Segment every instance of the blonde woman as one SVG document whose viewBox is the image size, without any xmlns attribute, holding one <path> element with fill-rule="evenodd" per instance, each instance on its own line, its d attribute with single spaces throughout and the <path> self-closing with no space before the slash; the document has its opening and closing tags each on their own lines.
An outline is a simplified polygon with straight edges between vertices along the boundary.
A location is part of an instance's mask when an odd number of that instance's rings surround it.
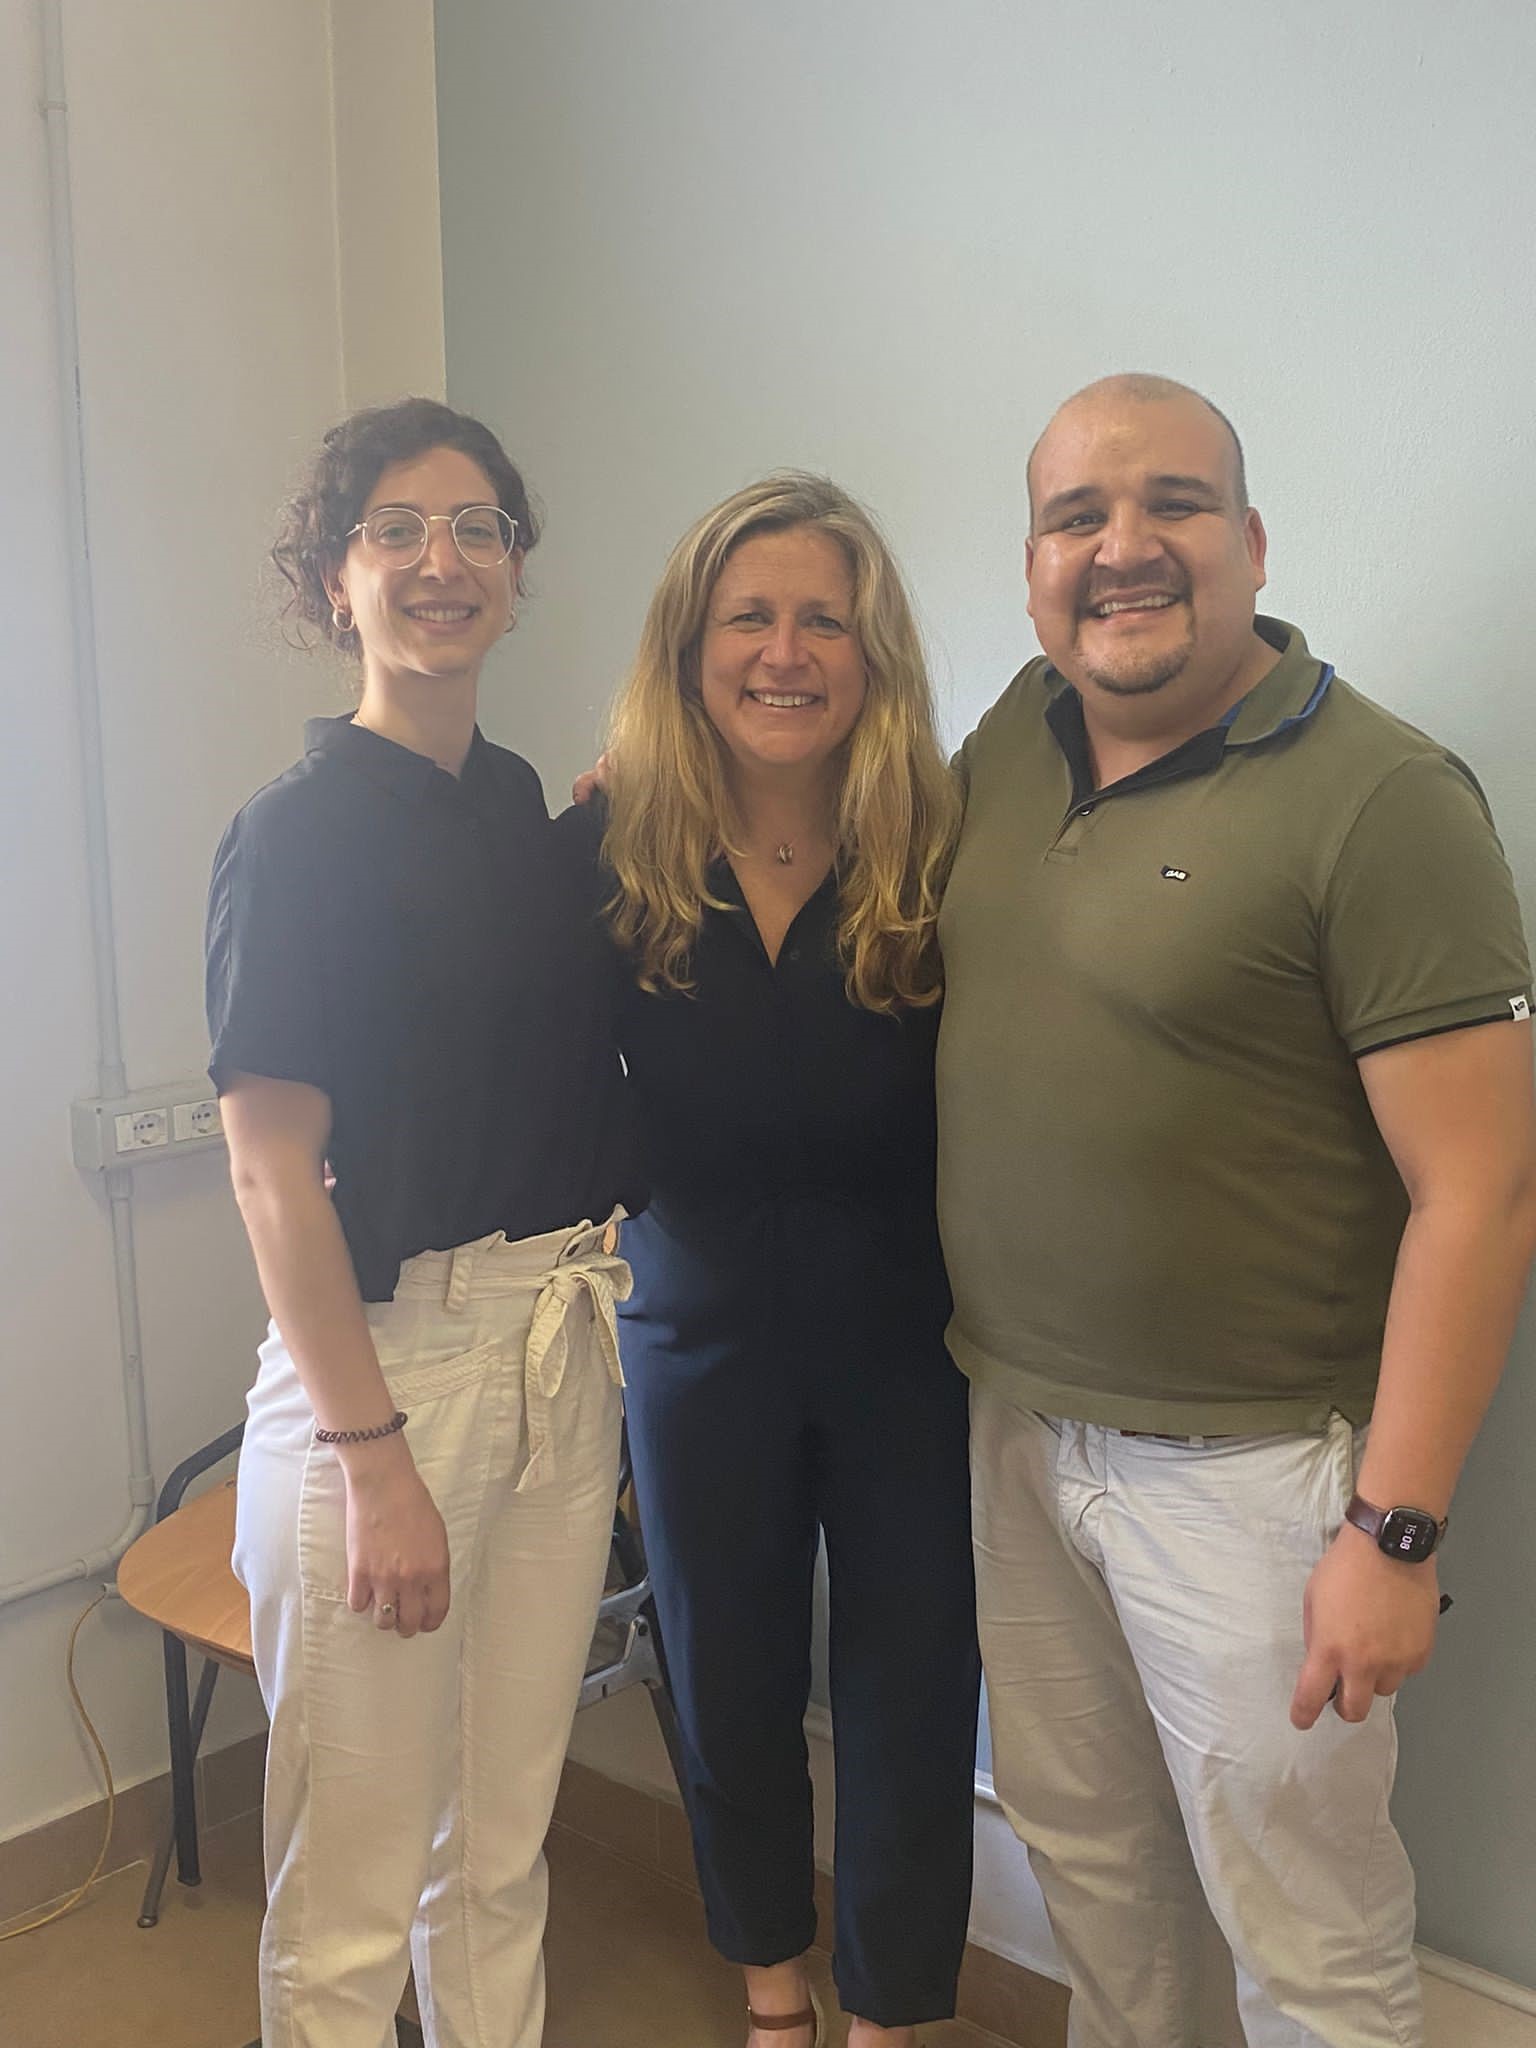
<svg viewBox="0 0 1536 2048">
<path fill-rule="evenodd" d="M 811 1792 L 802 1727 L 810 1682 L 813 1562 L 821 1532 L 830 1570 L 830 1685 L 836 1757 L 836 1983 L 856 2048 L 915 2042 L 914 2026 L 951 2014 L 968 1910 L 978 1672 L 968 1520 L 965 1387 L 942 1342 L 950 1304 L 934 1219 L 933 1051 L 941 989 L 934 925 L 958 810 L 938 741 L 923 657 L 901 576 L 868 513 L 825 478 L 785 473 L 741 491 L 706 515 L 675 548 L 650 607 L 636 663 L 612 716 L 600 885 L 629 967 L 619 1033 L 649 1148 L 652 1205 L 623 1235 L 636 1286 L 622 1325 L 632 1449 L 687 1766 L 686 1798 L 712 1942 L 745 1970 L 750 2048 L 810 2048 L 824 2037 L 803 1960 L 815 1932 Z M 594 846 L 602 820 L 595 808 L 566 818 Z"/>
</svg>

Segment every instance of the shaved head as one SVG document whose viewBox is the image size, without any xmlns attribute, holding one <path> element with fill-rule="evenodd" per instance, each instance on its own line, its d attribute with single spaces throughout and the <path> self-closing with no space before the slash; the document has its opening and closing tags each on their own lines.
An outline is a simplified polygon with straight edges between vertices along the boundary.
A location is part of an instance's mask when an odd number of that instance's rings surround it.
<svg viewBox="0 0 1536 2048">
<path fill-rule="evenodd" d="M 1030 456 L 1030 532 L 1024 549 L 1030 613 L 1043 653 L 1082 697 L 1085 718 L 1125 737 L 1184 737 L 1209 725 L 1278 657 L 1255 629 L 1255 599 L 1264 582 L 1266 539 L 1259 515 L 1247 502 L 1240 447 L 1228 421 L 1205 397 L 1169 379 L 1119 375 L 1094 383 L 1067 401 L 1052 418 Z"/>
<path fill-rule="evenodd" d="M 1217 420 L 1230 444 L 1230 482 L 1239 515 L 1249 509 L 1245 465 L 1241 442 L 1228 417 L 1204 395 L 1175 380 L 1147 373 L 1123 373 L 1096 380 L 1067 399 L 1055 412 L 1031 450 L 1026 471 L 1032 528 L 1036 513 L 1035 486 L 1036 457 L 1056 422 L 1075 409 L 1126 403 L 1152 404 L 1191 401 Z"/>
</svg>

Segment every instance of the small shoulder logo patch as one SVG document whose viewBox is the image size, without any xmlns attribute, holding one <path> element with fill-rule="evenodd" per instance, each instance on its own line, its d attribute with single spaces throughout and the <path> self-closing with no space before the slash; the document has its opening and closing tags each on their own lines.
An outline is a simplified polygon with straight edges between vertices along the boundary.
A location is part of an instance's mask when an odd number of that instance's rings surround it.
<svg viewBox="0 0 1536 2048">
<path fill-rule="evenodd" d="M 1524 995 L 1509 998 L 1511 1012 L 1514 1019 L 1518 1021 L 1528 1020 L 1532 1014 L 1529 1000 Z"/>
<path fill-rule="evenodd" d="M 1189 871 L 1178 867 L 1164 865 L 1161 869 L 1161 877 L 1166 880 L 1183 883 L 1190 878 Z"/>
</svg>

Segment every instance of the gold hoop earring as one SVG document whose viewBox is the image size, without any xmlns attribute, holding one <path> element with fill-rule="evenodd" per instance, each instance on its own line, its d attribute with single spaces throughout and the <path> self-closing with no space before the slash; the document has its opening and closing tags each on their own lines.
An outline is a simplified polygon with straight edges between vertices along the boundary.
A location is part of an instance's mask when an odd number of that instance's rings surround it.
<svg viewBox="0 0 1536 2048">
<path fill-rule="evenodd" d="M 354 626 L 354 618 L 349 608 L 344 615 L 342 609 L 338 606 L 333 604 L 331 615 L 334 629 L 339 633 L 343 634 L 350 633 Z"/>
</svg>

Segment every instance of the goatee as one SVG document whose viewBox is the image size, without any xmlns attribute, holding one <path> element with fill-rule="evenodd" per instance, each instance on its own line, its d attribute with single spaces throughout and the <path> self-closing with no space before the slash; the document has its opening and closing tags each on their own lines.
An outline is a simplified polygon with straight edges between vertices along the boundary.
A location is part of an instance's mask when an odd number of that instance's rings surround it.
<svg viewBox="0 0 1536 2048">
<path fill-rule="evenodd" d="M 1136 667 L 1128 665 L 1112 671 L 1086 666 L 1084 672 L 1091 683 L 1106 693 L 1122 697 L 1152 694 L 1163 688 L 1181 673 L 1187 662 L 1188 650 L 1181 650 L 1178 654 Z"/>
</svg>

